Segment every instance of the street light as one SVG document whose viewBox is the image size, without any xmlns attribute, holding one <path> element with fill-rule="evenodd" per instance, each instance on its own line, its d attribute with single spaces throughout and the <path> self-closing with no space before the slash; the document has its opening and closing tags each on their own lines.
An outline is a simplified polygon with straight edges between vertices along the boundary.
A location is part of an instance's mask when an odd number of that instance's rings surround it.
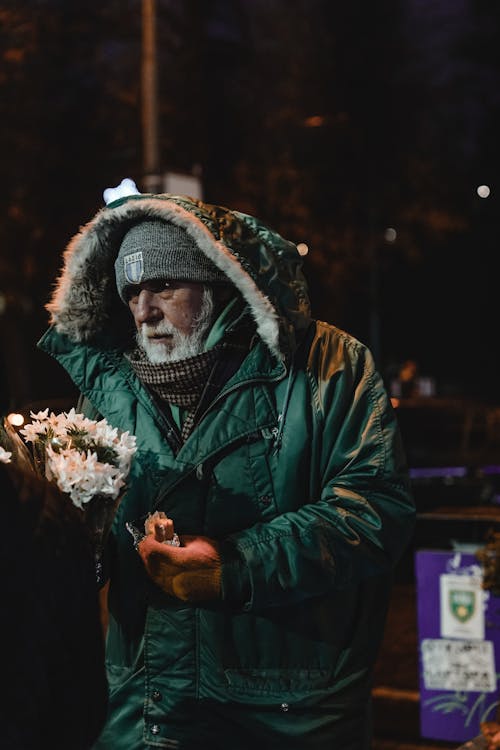
<svg viewBox="0 0 500 750">
<path fill-rule="evenodd" d="M 160 191 L 162 179 L 160 172 L 159 134 L 158 99 L 157 51 L 156 34 L 156 0 L 142 0 L 142 117 L 143 139 L 143 180 L 145 191 L 154 193 Z"/>
</svg>

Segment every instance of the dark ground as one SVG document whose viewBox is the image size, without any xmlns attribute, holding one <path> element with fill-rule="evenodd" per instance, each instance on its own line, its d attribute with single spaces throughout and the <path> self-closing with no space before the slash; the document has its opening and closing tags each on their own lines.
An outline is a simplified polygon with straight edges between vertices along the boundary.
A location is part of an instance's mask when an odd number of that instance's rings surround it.
<svg viewBox="0 0 500 750">
<path fill-rule="evenodd" d="M 416 596 L 414 583 L 396 583 L 393 590 L 384 639 L 376 666 L 373 692 L 374 714 L 374 735 L 373 750 L 442 750 L 446 748 L 457 748 L 457 744 L 422 738 L 419 729 L 419 692 Z"/>
</svg>

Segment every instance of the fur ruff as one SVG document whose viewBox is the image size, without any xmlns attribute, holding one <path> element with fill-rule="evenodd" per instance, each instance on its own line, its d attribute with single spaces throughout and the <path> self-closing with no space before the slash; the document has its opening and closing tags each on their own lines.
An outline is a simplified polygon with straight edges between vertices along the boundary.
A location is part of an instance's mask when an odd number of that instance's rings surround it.
<svg viewBox="0 0 500 750">
<path fill-rule="evenodd" d="M 274 355 L 280 357 L 279 338 L 279 316 L 271 302 L 224 244 L 216 239 L 205 224 L 189 211 L 172 201 L 153 197 L 128 201 L 115 208 L 103 207 L 91 221 L 84 225 L 68 244 L 63 257 L 63 268 L 48 306 L 51 324 L 74 341 L 87 341 L 105 325 L 109 325 L 110 309 L 110 297 L 117 294 L 115 286 L 114 262 L 121 239 L 131 224 L 140 219 L 161 218 L 181 227 L 188 233 L 207 256 L 228 278 L 234 284 L 250 307 L 260 336 Z"/>
</svg>

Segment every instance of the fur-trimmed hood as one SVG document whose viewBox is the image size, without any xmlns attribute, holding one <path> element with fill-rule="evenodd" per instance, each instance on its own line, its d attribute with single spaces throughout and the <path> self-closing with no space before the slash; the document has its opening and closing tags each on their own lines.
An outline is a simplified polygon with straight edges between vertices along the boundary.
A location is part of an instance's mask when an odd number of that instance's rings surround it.
<svg viewBox="0 0 500 750">
<path fill-rule="evenodd" d="M 257 333 L 275 356 L 283 359 L 295 349 L 298 339 L 310 322 L 310 311 L 306 283 L 301 271 L 302 262 L 296 246 L 251 216 L 222 207 L 208 204 L 188 197 L 169 194 L 140 194 L 121 199 L 101 209 L 70 241 L 64 254 L 64 264 L 51 300 L 47 307 L 56 330 L 76 342 L 91 342 L 103 332 L 116 330 L 115 319 L 123 320 L 125 307 L 118 297 L 115 280 L 114 263 L 122 238 L 131 225 L 142 219 L 160 218 L 182 227 L 216 266 L 221 269 L 247 302 L 257 326 Z"/>
</svg>

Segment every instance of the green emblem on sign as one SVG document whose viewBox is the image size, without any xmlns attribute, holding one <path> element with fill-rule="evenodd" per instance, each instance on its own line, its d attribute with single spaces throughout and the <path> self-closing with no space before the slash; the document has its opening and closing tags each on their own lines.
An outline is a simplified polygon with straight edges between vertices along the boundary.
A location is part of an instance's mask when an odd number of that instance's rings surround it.
<svg viewBox="0 0 500 750">
<path fill-rule="evenodd" d="M 459 622 L 464 623 L 471 619 L 475 611 L 476 601 L 476 595 L 474 591 L 462 590 L 449 590 L 449 602 L 451 613 Z"/>
</svg>

